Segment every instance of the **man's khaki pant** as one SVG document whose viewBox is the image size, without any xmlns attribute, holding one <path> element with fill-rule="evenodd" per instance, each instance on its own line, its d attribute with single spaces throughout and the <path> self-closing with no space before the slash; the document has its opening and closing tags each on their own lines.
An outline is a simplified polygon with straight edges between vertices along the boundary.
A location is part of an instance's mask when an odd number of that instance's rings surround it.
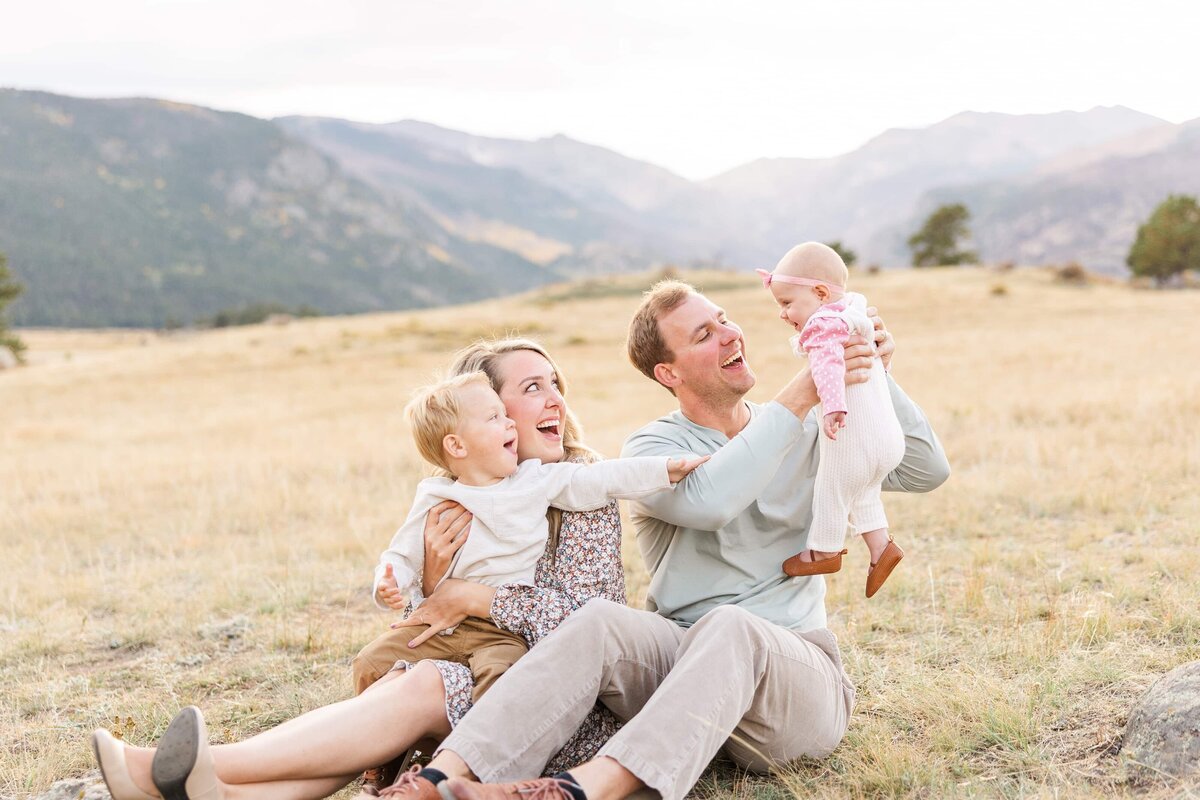
<svg viewBox="0 0 1200 800">
<path fill-rule="evenodd" d="M 667 800 L 683 798 L 721 747 L 739 764 L 763 772 L 802 756 L 825 757 L 837 746 L 847 727 L 855 692 L 843 669 L 835 638 L 827 629 L 798 633 L 766 621 L 734 605 L 717 607 L 687 630 L 654 613 L 594 598 L 570 617 L 517 664 L 474 707 L 442 745 L 460 756 L 483 782 L 507 782 L 539 776 L 546 762 L 578 727 L 598 698 L 626 724 L 598 753 L 613 758 Z"/>
<path fill-rule="evenodd" d="M 407 643 L 428 629 L 428 625 L 405 626 L 385 632 L 363 648 L 351 662 L 356 694 L 360 694 L 389 672 L 400 659 L 413 663 L 426 659 L 441 659 L 463 664 L 470 668 L 474 679 L 473 700 L 478 700 L 528 649 L 527 643 L 519 635 L 499 628 L 488 620 L 467 616 L 449 636 L 435 635 L 413 649 Z"/>
</svg>

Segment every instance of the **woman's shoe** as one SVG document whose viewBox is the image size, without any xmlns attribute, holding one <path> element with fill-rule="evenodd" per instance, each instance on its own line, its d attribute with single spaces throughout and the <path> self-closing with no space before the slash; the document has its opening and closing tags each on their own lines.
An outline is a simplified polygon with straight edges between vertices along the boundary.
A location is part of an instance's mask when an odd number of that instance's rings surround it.
<svg viewBox="0 0 1200 800">
<path fill-rule="evenodd" d="M 181 710 L 171 722 L 160 741 L 152 763 L 152 779 L 165 800 L 223 800 L 223 787 L 216 775 L 214 763 L 208 746 L 206 727 L 200 710 L 192 705 Z"/>
<path fill-rule="evenodd" d="M 888 543 L 877 561 L 872 563 L 866 581 L 866 597 L 871 598 L 881 587 L 896 566 L 904 556 L 902 549 L 895 543 L 890 535 Z"/>
<path fill-rule="evenodd" d="M 790 577 L 807 576 L 835 573 L 841 569 L 843 556 L 849 551 L 844 549 L 839 553 L 827 559 L 815 561 L 802 560 L 803 553 L 791 557 L 783 562 L 782 568 L 784 573 Z"/>
<path fill-rule="evenodd" d="M 158 798 L 143 791 L 136 785 L 129 774 L 125 756 L 125 744 L 104 729 L 97 729 L 91 736 L 92 747 L 105 782 L 113 800 L 158 800 Z"/>
</svg>

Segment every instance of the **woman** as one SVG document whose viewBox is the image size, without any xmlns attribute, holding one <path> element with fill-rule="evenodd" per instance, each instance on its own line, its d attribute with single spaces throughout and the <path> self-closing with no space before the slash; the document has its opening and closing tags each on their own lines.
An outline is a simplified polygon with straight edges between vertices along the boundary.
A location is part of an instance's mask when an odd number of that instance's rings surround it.
<svg viewBox="0 0 1200 800">
<path fill-rule="evenodd" d="M 358 697 L 313 710 L 245 741 L 202 749 L 193 772 L 215 771 L 214 786 L 203 798 L 323 798 L 339 790 L 364 771 L 394 759 L 423 738 L 444 738 L 470 707 L 473 682 L 468 667 L 450 662 L 426 661 L 391 673 Z M 408 620 L 444 630 L 470 616 L 489 617 L 499 626 L 521 635 L 533 646 L 578 607 L 595 596 L 624 603 L 624 579 L 620 557 L 621 528 L 616 502 L 596 512 L 551 512 L 551 534 L 532 586 L 491 587 L 447 579 Z M 581 442 L 581 428 L 565 404 L 566 385 L 558 368 L 541 345 L 521 338 L 474 344 L 456 355 L 451 373 L 485 371 L 518 429 L 518 458 L 557 462 L 565 459 L 592 460 L 597 456 Z M 92 738 L 100 765 L 114 800 L 143 800 L 159 797 L 150 769 L 156 749 L 127 747 L 101 730 Z M 432 588 L 464 540 L 471 515 L 452 504 L 426 520 L 425 587 Z M 615 731 L 618 723 L 607 710 L 598 706 L 547 768 L 551 773 L 588 759 Z"/>
</svg>

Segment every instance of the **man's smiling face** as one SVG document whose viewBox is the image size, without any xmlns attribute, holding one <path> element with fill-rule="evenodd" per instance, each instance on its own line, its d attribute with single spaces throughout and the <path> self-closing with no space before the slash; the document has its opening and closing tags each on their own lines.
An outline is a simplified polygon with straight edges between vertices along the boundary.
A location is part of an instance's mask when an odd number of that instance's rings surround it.
<svg viewBox="0 0 1200 800">
<path fill-rule="evenodd" d="M 679 383 L 672 387 L 678 396 L 691 395 L 709 402 L 738 401 L 755 385 L 755 377 L 746 360 L 742 330 L 727 318 L 725 312 L 700 293 L 693 293 L 675 308 L 659 317 L 658 324 L 663 341 L 675 358 L 665 367 Z"/>
</svg>

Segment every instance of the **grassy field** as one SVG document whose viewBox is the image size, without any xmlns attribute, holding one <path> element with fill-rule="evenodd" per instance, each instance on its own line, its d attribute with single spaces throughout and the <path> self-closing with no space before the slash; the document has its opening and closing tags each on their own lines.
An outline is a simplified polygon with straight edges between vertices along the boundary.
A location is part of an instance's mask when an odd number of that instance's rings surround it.
<svg viewBox="0 0 1200 800">
<path fill-rule="evenodd" d="M 518 332 L 543 340 L 573 383 L 570 399 L 596 447 L 611 456 L 634 426 L 672 408 L 670 396 L 638 375 L 623 357 L 624 327 L 647 277 L 418 313 L 338 318 L 168 336 L 145 332 L 25 332 L 31 365 L 0 377 L 0 795 L 22 797 L 92 768 L 85 735 L 98 724 L 116 727 L 133 743 L 152 743 L 181 704 L 202 705 L 216 740 L 237 739 L 350 693 L 348 659 L 386 623 L 367 598 L 371 565 L 402 518 L 422 469 L 399 412 L 409 392 L 473 337 Z M 717 770 L 697 791 L 712 796 L 1072 797 L 1178 793 L 1186 787 L 1130 783 L 1116 751 L 1130 703 L 1161 673 L 1200 656 L 1200 363 L 1196 292 L 1146 292 L 1115 285 L 1063 286 L 1047 272 L 961 269 L 854 275 L 851 282 L 878 304 L 899 343 L 893 374 L 931 417 L 951 459 L 953 477 L 933 495 L 887 497 L 893 529 L 910 556 L 875 601 L 861 597 L 865 548 L 852 549 L 847 571 L 830 581 L 829 610 L 860 697 L 848 735 L 833 756 L 764 781 Z M 746 330 L 748 358 L 760 377 L 751 399 L 767 399 L 796 366 L 769 299 L 754 277 L 707 272 L 696 277 Z M 630 602 L 642 600 L 646 575 L 626 528 Z"/>
</svg>

